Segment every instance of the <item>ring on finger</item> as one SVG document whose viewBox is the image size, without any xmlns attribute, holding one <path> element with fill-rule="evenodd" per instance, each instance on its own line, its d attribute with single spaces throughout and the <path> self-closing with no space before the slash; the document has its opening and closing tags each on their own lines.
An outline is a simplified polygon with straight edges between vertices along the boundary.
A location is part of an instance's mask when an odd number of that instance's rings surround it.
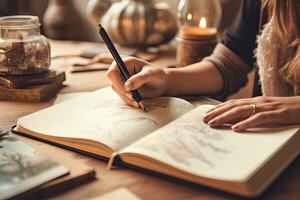
<svg viewBox="0 0 300 200">
<path fill-rule="evenodd" d="M 250 116 L 248 117 L 252 117 L 256 112 L 256 105 L 254 104 L 250 104 L 251 108 L 252 108 L 252 112 Z"/>
</svg>

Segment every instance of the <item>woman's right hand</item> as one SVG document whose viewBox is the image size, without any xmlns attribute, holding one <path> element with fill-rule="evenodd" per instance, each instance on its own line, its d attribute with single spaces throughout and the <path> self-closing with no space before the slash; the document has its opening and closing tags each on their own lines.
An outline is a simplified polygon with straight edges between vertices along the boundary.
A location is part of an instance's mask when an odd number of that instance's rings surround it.
<svg viewBox="0 0 300 200">
<path fill-rule="evenodd" d="M 117 63 L 115 62 L 112 63 L 107 72 L 107 78 L 111 81 L 112 85 L 112 89 L 117 93 L 124 102 L 135 107 L 139 107 L 137 103 L 134 99 L 132 95 L 131 91 L 137 89 L 143 97 L 155 97 L 163 95 L 166 91 L 166 87 L 167 77 L 166 72 L 163 68 L 156 67 L 149 63 L 140 59 L 130 57 L 123 60 L 131 77 L 125 82 L 120 73 Z"/>
</svg>

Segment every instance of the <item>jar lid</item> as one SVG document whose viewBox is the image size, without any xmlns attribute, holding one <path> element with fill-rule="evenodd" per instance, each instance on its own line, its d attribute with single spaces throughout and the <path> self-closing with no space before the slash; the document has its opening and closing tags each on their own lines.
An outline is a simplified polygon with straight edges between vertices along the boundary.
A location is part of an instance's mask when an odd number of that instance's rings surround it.
<svg viewBox="0 0 300 200">
<path fill-rule="evenodd" d="M 8 16 L 0 17 L 0 28 L 11 29 L 20 29 L 29 28 L 33 28 L 40 25 L 39 20 L 40 19 L 36 16 L 26 15 L 16 15 L 14 16 Z"/>
</svg>

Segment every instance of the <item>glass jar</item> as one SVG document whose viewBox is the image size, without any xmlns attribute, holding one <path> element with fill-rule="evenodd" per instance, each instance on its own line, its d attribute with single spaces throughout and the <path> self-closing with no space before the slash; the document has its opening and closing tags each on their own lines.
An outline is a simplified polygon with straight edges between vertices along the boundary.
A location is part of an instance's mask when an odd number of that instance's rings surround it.
<svg viewBox="0 0 300 200">
<path fill-rule="evenodd" d="M 50 52 L 50 46 L 47 38 L 40 34 L 40 27 L 39 18 L 36 16 L 18 15 L 20 16 L 12 16 L 0 17 L 0 74 L 5 75 L 18 75 L 33 74 L 47 72 L 50 66 L 51 59 Z"/>
<path fill-rule="evenodd" d="M 222 12 L 221 5 L 219 0 L 180 0 L 178 7 L 177 18 L 178 20 L 179 30 L 176 37 L 177 44 L 177 53 L 176 57 L 177 61 L 177 66 L 181 67 L 195 63 L 201 61 L 205 57 L 210 55 L 215 47 L 218 41 L 218 28 L 221 22 Z"/>
<path fill-rule="evenodd" d="M 221 22 L 222 14 L 222 8 L 220 0 L 197 0 L 199 1 L 191 0 L 180 0 L 178 7 L 177 17 L 178 21 L 180 27 L 188 26 L 201 27 L 205 26 L 207 28 L 213 28 L 217 30 L 219 27 Z"/>
</svg>

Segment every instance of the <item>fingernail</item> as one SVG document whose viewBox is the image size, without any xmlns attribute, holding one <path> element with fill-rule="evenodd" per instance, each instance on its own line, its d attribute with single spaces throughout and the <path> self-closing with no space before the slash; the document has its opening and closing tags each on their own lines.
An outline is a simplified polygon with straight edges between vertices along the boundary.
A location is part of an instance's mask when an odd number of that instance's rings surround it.
<svg viewBox="0 0 300 200">
<path fill-rule="evenodd" d="M 125 93 L 126 95 L 129 99 L 133 99 L 132 94 L 130 93 Z"/>
<path fill-rule="evenodd" d="M 133 102 L 132 105 L 137 108 L 139 108 L 139 106 L 137 102 Z"/>
<path fill-rule="evenodd" d="M 236 130 L 240 128 L 240 126 L 238 125 L 233 125 L 231 128 L 234 130 Z"/>
<path fill-rule="evenodd" d="M 209 121 L 208 124 L 208 125 L 212 126 L 216 124 L 216 120 L 211 120 L 213 121 Z"/>
<path fill-rule="evenodd" d="M 125 89 L 128 91 L 130 91 L 132 87 L 132 83 L 130 82 L 126 82 L 124 85 Z"/>
<path fill-rule="evenodd" d="M 213 108 L 211 110 L 210 108 L 207 112 L 206 110 L 206 113 L 209 113 L 213 111 L 215 109 Z"/>
<path fill-rule="evenodd" d="M 205 115 L 203 118 L 204 123 L 205 122 L 209 122 L 208 121 L 210 117 L 210 115 Z"/>
</svg>

